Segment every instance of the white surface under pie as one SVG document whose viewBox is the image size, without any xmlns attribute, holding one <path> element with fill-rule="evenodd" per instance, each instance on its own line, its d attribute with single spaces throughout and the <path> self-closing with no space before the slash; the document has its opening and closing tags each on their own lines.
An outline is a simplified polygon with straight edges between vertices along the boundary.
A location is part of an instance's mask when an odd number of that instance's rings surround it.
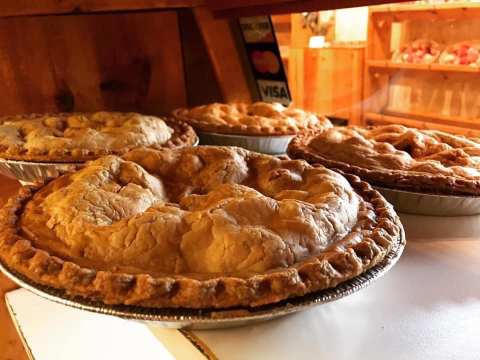
<svg viewBox="0 0 480 360">
<path fill-rule="evenodd" d="M 219 359 L 349 359 L 409 359 L 452 359 L 473 360 L 479 358 L 480 346 L 478 339 L 480 330 L 480 216 L 444 218 L 402 215 L 407 235 L 407 245 L 405 253 L 392 271 L 368 288 L 344 299 L 283 318 L 253 326 L 219 331 L 194 331 L 195 335 L 202 340 Z M 94 334 L 102 334 L 108 340 L 111 324 L 104 315 L 90 314 L 82 320 L 81 326 L 72 326 L 65 312 L 78 311 L 37 297 L 30 311 L 24 305 L 23 312 L 28 311 L 28 322 L 19 318 L 24 334 L 36 360 L 58 359 L 50 355 L 65 349 L 65 344 L 80 352 L 78 358 L 103 359 L 106 352 L 92 353 L 92 346 L 84 346 Z M 125 344 L 122 340 L 115 342 L 120 349 L 126 348 L 131 350 L 142 346 L 148 337 L 148 351 L 155 349 L 145 327 L 136 322 L 129 322 L 117 319 L 124 332 L 132 334 L 129 343 Z M 49 308 L 49 318 L 55 321 L 55 331 L 52 332 L 51 322 L 45 322 L 41 310 L 44 306 Z M 170 358 L 159 342 L 155 351 L 156 359 Z M 49 346 L 40 347 L 40 340 L 47 341 Z M 12 308 L 16 310 L 16 304 L 11 302 Z"/>
</svg>

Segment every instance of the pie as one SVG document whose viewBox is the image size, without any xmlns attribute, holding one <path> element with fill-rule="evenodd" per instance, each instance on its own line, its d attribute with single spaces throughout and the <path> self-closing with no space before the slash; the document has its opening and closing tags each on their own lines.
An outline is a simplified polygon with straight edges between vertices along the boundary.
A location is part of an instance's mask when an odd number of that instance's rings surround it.
<svg viewBox="0 0 480 360">
<path fill-rule="evenodd" d="M 288 108 L 279 103 L 273 103 L 258 102 L 251 104 L 240 103 L 230 104 L 216 103 L 195 107 L 191 109 L 179 108 L 172 113 L 174 117 L 188 123 L 196 129 L 205 132 L 211 132 L 225 134 L 268 136 L 289 135 L 293 135 L 305 130 L 320 129 L 332 126 L 329 120 L 316 114 L 299 109 L 292 108 Z"/>
<path fill-rule="evenodd" d="M 92 159 L 108 154 L 115 154 L 120 155 L 136 147 L 151 147 L 156 148 L 167 146 L 191 145 L 197 140 L 193 129 L 179 121 L 167 122 L 158 117 L 141 115 L 136 113 L 97 112 L 92 113 L 33 114 L 29 115 L 11 116 L 0 118 L 0 158 L 12 160 L 19 160 L 45 162 L 81 162 Z"/>
<path fill-rule="evenodd" d="M 318 163 L 331 168 L 357 175 L 374 185 L 397 189 L 445 195 L 480 195 L 480 140 L 433 130 L 420 130 L 399 125 L 387 125 L 372 127 L 335 127 L 322 132 L 304 134 L 293 139 L 289 146 L 288 152 L 291 157 L 304 159 L 312 163 Z"/>
<path fill-rule="evenodd" d="M 34 282 L 65 290 L 69 293 L 112 304 L 139 305 L 149 307 L 209 308 L 254 307 L 332 287 L 363 272 L 380 262 L 393 247 L 403 240 L 401 223 L 392 208 L 376 190 L 352 175 L 343 176 L 323 167 L 314 167 L 303 161 L 282 159 L 233 147 L 200 146 L 158 150 L 137 149 L 120 157 L 111 155 L 92 161 L 79 171 L 61 176 L 40 187 L 22 188 L 16 197 L 11 198 L 0 214 L 0 259 L 7 267 L 24 275 Z"/>
</svg>

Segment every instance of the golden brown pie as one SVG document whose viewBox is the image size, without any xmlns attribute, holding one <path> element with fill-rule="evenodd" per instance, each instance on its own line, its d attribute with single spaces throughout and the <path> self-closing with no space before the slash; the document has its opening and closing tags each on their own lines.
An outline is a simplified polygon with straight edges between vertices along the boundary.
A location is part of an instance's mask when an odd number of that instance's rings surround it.
<svg viewBox="0 0 480 360">
<path fill-rule="evenodd" d="M 173 116 L 188 123 L 196 129 L 201 131 L 208 132 L 244 135 L 292 135 L 304 130 L 321 129 L 332 126 L 329 120 L 316 114 L 299 109 L 292 108 L 288 108 L 279 103 L 273 103 L 257 102 L 252 104 L 239 103 L 231 104 L 216 103 L 195 107 L 191 109 L 180 108 L 174 111 Z"/>
<path fill-rule="evenodd" d="M 77 172 L 64 175 L 39 188 L 23 188 L 0 212 L 0 258 L 8 267 L 25 275 L 35 282 L 67 290 L 69 294 L 79 295 L 111 304 L 132 304 L 153 307 L 219 308 L 238 306 L 259 306 L 334 286 L 363 272 L 378 263 L 401 239 L 402 228 L 397 216 L 390 205 L 366 183 L 351 175 L 344 176 L 323 167 L 313 167 L 302 160 L 285 160 L 233 147 L 202 147 L 158 150 L 137 149 L 121 157 L 109 156 L 93 161 Z"/>
<path fill-rule="evenodd" d="M 360 176 L 364 180 L 378 186 L 439 194 L 480 195 L 480 140 L 433 130 L 420 130 L 399 125 L 388 125 L 373 127 L 335 127 L 322 132 L 304 134 L 293 139 L 289 145 L 288 154 L 294 158 L 301 158 L 313 163 L 318 163 L 328 167 Z"/>
<path fill-rule="evenodd" d="M 108 154 L 115 154 L 120 155 L 134 148 L 141 147 L 147 147 L 158 148 L 168 146 L 192 145 L 196 140 L 196 136 L 193 130 L 186 124 L 176 121 L 167 122 L 158 117 L 141 115 L 136 113 L 97 112 L 95 113 L 72 113 L 17 115 L 0 118 L 0 158 L 15 160 L 59 162 L 81 162 L 92 159 Z"/>
</svg>

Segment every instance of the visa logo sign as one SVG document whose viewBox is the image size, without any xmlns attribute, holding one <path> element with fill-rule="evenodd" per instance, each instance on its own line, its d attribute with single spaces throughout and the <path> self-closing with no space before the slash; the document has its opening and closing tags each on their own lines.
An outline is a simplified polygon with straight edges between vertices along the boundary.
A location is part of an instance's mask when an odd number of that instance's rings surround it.
<svg viewBox="0 0 480 360">
<path fill-rule="evenodd" d="M 257 81 L 260 92 L 260 95 L 263 101 L 270 102 L 278 102 L 288 107 L 291 101 L 286 83 L 282 81 L 258 80 Z"/>
</svg>

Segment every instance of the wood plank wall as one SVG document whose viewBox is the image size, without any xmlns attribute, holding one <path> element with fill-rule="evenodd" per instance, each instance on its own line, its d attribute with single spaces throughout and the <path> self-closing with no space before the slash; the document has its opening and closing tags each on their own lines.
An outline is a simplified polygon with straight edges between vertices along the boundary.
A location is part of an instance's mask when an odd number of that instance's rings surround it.
<svg viewBox="0 0 480 360">
<path fill-rule="evenodd" d="M 101 109 L 128 111 L 135 110 L 150 113 L 161 113 L 186 104 L 182 55 L 177 15 L 174 11 L 161 12 L 70 16 L 54 16 L 0 19 L 0 113 L 7 114 L 27 112 L 78 111 L 89 111 Z"/>
<path fill-rule="evenodd" d="M 0 18 L 0 115 L 41 112 L 114 110 L 121 111 L 136 111 L 148 114 L 165 114 L 178 107 L 195 105 L 215 101 L 251 101 L 251 96 L 246 77 L 228 20 L 215 19 L 203 8 L 160 11 Z"/>
</svg>

